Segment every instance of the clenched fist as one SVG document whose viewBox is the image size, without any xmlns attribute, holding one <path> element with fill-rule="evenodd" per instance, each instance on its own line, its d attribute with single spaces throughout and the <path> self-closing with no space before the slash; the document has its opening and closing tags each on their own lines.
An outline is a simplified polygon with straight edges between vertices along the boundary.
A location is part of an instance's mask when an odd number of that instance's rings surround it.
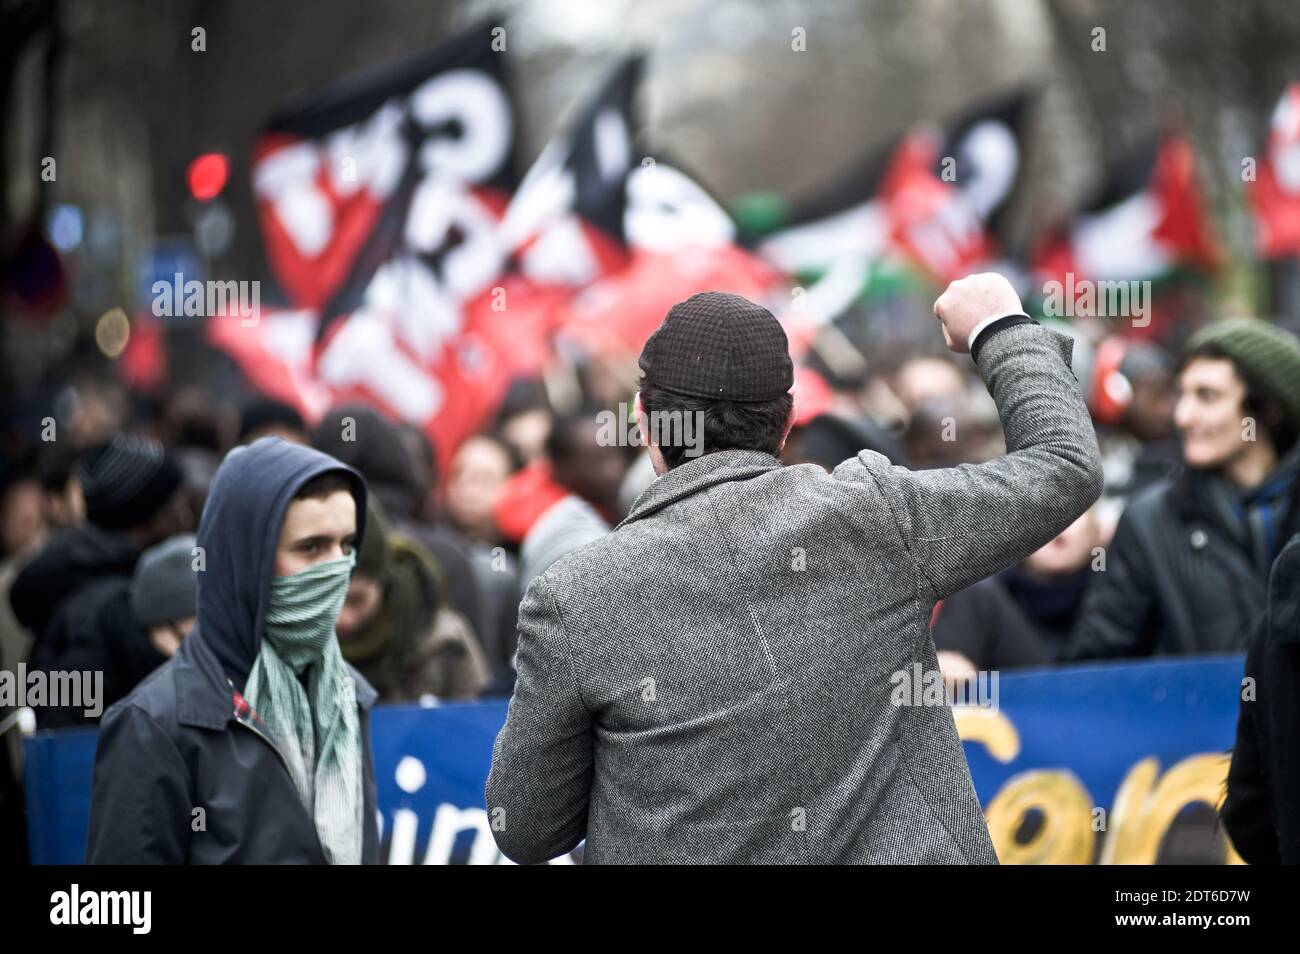
<svg viewBox="0 0 1300 954">
<path fill-rule="evenodd" d="M 934 303 L 934 314 L 941 321 L 946 344 L 953 352 L 964 353 L 969 352 L 969 336 L 983 320 L 1022 312 L 1022 306 L 1017 293 L 1009 281 L 999 273 L 987 272 L 974 274 L 952 282 Z"/>
</svg>

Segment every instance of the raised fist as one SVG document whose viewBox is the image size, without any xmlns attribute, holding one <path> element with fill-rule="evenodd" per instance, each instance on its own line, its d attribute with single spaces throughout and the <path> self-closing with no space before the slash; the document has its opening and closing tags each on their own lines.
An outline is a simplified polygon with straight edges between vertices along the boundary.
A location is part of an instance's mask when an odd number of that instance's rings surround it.
<svg viewBox="0 0 1300 954">
<path fill-rule="evenodd" d="M 934 314 L 941 321 L 946 344 L 953 352 L 964 353 L 969 351 L 969 335 L 985 319 L 1023 312 L 1022 306 L 1017 293 L 1009 281 L 1000 274 L 987 272 L 974 274 L 952 282 L 934 303 Z"/>
</svg>

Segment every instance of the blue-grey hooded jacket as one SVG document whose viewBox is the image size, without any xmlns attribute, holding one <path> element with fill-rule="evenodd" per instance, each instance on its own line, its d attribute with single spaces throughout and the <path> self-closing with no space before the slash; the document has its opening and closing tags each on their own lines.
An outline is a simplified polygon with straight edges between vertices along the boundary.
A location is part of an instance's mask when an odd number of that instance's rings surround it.
<svg viewBox="0 0 1300 954">
<path fill-rule="evenodd" d="M 326 472 L 341 472 L 352 484 L 357 506 L 357 546 L 364 530 L 366 488 L 359 474 L 326 454 L 270 437 L 231 452 L 218 470 L 201 518 L 197 541 L 205 564 L 198 577 L 197 622 L 177 654 L 105 714 L 96 751 L 87 855 L 87 863 L 325 863 L 312 818 L 303 805 L 282 757 L 241 693 L 260 646 L 279 531 L 289 503 L 308 481 Z M 375 779 L 369 733 L 369 711 L 377 694 L 352 667 L 363 739 L 364 795 L 363 863 L 376 863 L 378 856 Z"/>
</svg>

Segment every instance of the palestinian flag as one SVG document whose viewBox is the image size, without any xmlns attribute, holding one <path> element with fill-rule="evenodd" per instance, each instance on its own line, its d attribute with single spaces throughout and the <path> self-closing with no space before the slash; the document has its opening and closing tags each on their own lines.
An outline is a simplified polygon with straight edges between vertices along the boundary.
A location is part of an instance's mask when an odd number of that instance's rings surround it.
<svg viewBox="0 0 1300 954">
<path fill-rule="evenodd" d="M 1256 180 L 1250 192 L 1255 215 L 1257 245 L 1260 255 L 1267 259 L 1300 256 L 1300 82 L 1288 87 L 1273 112 L 1265 154 L 1258 166 Z"/>
<path fill-rule="evenodd" d="M 1162 277 L 1177 267 L 1211 271 L 1221 263 L 1221 253 L 1196 176 L 1194 151 L 1187 137 L 1172 133 L 1143 148 L 1113 175 L 1100 193 L 1071 223 L 1053 231 L 1034 253 L 1034 269 L 1044 280 L 1077 281 L 1149 280 Z"/>
<path fill-rule="evenodd" d="M 746 242 L 754 246 L 759 255 L 774 266 L 794 276 L 809 278 L 826 273 L 837 259 L 850 258 L 867 261 L 880 255 L 886 247 L 890 230 L 886 212 L 879 194 L 881 183 L 897 144 L 890 144 L 860 161 L 833 187 L 782 214 L 780 225 L 761 236 L 745 236 Z"/>
<path fill-rule="evenodd" d="M 892 229 L 887 203 L 881 198 L 880 187 L 896 147 L 892 144 L 862 159 L 838 184 L 792 209 L 779 227 L 760 237 L 749 236 L 746 240 L 759 257 L 783 273 L 803 283 L 802 307 L 814 323 L 823 323 L 846 311 L 862 294 L 873 266 L 888 251 Z"/>
</svg>

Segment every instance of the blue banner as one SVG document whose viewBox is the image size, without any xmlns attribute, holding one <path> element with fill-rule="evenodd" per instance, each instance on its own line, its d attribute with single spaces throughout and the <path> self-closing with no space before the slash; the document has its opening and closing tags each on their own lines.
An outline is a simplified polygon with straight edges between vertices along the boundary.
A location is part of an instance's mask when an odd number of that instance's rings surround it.
<svg viewBox="0 0 1300 954">
<path fill-rule="evenodd" d="M 1222 793 L 1240 698 L 1243 657 L 1235 656 L 1181 661 L 1084 666 L 999 676 L 988 709 L 960 708 L 955 711 L 975 785 L 1001 860 L 1012 863 L 1154 863 L 1171 828 L 1190 804 L 1216 804 Z M 505 720 L 505 701 L 433 707 L 379 707 L 372 722 L 384 858 L 390 863 L 494 863 L 500 860 L 482 799 L 494 740 Z M 39 733 L 25 741 L 27 801 L 32 860 L 37 863 L 80 863 L 84 853 L 96 732 L 90 730 Z M 1236 860 L 1228 845 L 1208 845 L 1209 860 Z"/>
<path fill-rule="evenodd" d="M 1177 818 L 1186 828 L 1192 847 L 1180 860 L 1204 862 L 1240 861 L 1207 817 L 1223 796 L 1241 697 L 1244 655 L 1177 661 L 1088 665 L 1002 676 L 998 712 L 955 711 L 976 789 L 999 857 L 1005 863 L 1155 863 Z M 1189 825 L 1184 809 L 1197 804 L 1208 808 Z M 1025 833 L 1027 819 L 1038 825 L 1032 836 Z"/>
</svg>

